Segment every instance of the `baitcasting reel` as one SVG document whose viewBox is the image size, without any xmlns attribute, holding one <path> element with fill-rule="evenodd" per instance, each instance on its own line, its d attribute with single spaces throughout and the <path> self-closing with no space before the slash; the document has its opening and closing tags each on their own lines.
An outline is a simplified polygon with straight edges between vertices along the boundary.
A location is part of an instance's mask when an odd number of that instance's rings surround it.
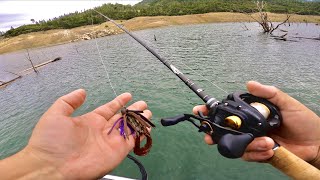
<svg viewBox="0 0 320 180">
<path fill-rule="evenodd" d="M 202 112 L 198 112 L 198 115 L 185 114 L 170 118 L 161 119 L 161 124 L 164 126 L 171 126 L 183 121 L 188 121 L 195 125 L 199 130 L 199 132 L 204 132 L 210 135 L 215 143 L 217 143 L 218 150 L 220 154 L 228 158 L 238 158 L 242 156 L 248 144 L 256 137 L 265 136 L 270 131 L 279 127 L 282 120 L 280 113 L 276 106 L 267 100 L 262 98 L 257 97 L 248 93 L 241 93 L 237 92 L 226 96 L 228 97 L 221 102 L 219 102 L 210 108 L 208 116 L 204 116 Z M 199 120 L 201 125 L 195 123 L 194 119 Z"/>
</svg>

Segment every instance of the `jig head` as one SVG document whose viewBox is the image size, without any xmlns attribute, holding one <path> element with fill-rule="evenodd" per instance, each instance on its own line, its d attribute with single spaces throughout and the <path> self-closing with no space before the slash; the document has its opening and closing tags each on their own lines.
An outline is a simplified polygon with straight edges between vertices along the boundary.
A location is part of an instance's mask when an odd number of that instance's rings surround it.
<svg viewBox="0 0 320 180">
<path fill-rule="evenodd" d="M 248 144 L 256 137 L 265 136 L 270 131 L 280 126 L 281 120 L 281 116 L 279 111 L 275 105 L 265 99 L 254 96 L 248 93 L 241 93 L 237 92 L 227 96 L 227 98 L 210 108 L 208 116 L 204 116 L 202 112 L 198 112 L 198 115 L 185 114 L 170 118 L 161 119 L 161 124 L 164 126 L 171 126 L 183 121 L 189 121 L 199 129 L 199 132 L 204 132 L 210 135 L 215 143 L 217 143 L 217 147 L 220 154 L 228 158 L 238 158 L 242 156 Z M 194 120 L 200 121 L 199 125 Z"/>
</svg>

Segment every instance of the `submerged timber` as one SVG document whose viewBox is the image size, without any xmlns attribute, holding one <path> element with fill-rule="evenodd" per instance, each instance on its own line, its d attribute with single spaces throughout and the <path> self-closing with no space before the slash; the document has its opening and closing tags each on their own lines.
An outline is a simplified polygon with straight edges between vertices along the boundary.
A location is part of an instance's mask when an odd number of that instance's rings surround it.
<svg viewBox="0 0 320 180">
<path fill-rule="evenodd" d="M 13 82 L 18 79 L 30 73 L 36 69 L 37 69 L 50 63 L 52 63 L 58 61 L 62 59 L 61 57 L 58 57 L 51 60 L 35 65 L 33 69 L 33 67 L 28 68 L 17 73 L 9 72 L 5 72 L 6 74 L 10 74 L 10 76 L 3 76 L 7 78 L 4 79 L 1 79 L 0 77 L 0 89 L 5 87 Z M 4 74 L 3 72 L 0 74 Z"/>
</svg>

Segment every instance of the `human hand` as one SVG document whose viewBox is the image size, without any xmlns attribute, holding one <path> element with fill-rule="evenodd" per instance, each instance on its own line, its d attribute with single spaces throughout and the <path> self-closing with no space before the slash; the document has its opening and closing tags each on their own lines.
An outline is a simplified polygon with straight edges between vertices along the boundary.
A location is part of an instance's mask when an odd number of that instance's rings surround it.
<svg viewBox="0 0 320 180">
<path fill-rule="evenodd" d="M 259 97 L 265 98 L 274 104 L 279 107 L 283 120 L 280 128 L 267 135 L 270 137 L 259 137 L 249 144 L 242 158 L 247 161 L 263 161 L 272 157 L 274 153 L 272 149 L 275 141 L 287 149 L 306 161 L 318 161 L 315 159 L 320 159 L 319 155 L 320 137 L 320 118 L 315 113 L 293 98 L 276 88 L 271 86 L 266 86 L 254 81 L 250 81 L 247 85 L 248 91 L 252 94 Z M 192 110 L 196 114 L 199 110 L 207 114 L 209 110 L 204 106 L 197 106 Z M 210 136 L 206 134 L 205 141 L 208 144 L 214 144 Z"/>
<path fill-rule="evenodd" d="M 116 114 L 121 108 L 131 100 L 131 96 L 128 92 L 119 96 L 112 101 L 99 107 L 91 112 L 77 117 L 71 117 L 72 113 L 83 104 L 86 96 L 85 91 L 80 89 L 73 92 L 58 99 L 41 118 L 34 130 L 27 146 L 21 151 L 25 154 L 30 154 L 38 160 L 43 162 L 47 165 L 55 168 L 63 179 L 96 179 L 106 174 L 115 168 L 126 156 L 134 148 L 134 139 L 131 134 L 128 140 L 119 134 L 117 126 L 109 135 L 108 132 L 112 127 L 116 120 L 120 118 L 120 114 Z M 144 110 L 144 116 L 150 119 L 152 114 L 147 108 L 147 104 L 143 101 L 139 101 L 128 107 L 128 109 L 140 110 Z"/>
</svg>

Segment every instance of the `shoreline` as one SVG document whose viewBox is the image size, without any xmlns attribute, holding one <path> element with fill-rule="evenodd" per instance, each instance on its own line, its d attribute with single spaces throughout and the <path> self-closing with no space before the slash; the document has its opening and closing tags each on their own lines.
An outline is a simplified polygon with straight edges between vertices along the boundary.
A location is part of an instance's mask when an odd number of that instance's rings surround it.
<svg viewBox="0 0 320 180">
<path fill-rule="evenodd" d="M 52 46 L 96 38 L 118 34 L 123 33 L 123 32 L 110 22 L 106 22 L 98 25 L 90 25 L 78 27 L 71 29 L 60 29 L 29 33 L 10 38 L 5 38 L 0 40 L 0 55 L 26 49 L 45 47 Z M 175 16 L 151 16 L 137 17 L 127 20 L 117 20 L 117 22 L 125 26 L 128 30 L 132 31 L 176 25 L 199 24 L 207 23 L 248 22 L 255 22 L 252 18 L 245 14 L 241 13 L 220 12 L 216 13 L 196 14 L 191 15 Z M 290 23 L 320 23 L 320 16 L 304 15 L 300 15 L 292 14 L 290 18 Z M 286 19 L 287 14 L 282 14 L 268 13 L 270 20 L 274 22 L 281 22 Z M 257 12 L 252 16 L 258 17 Z"/>
</svg>

